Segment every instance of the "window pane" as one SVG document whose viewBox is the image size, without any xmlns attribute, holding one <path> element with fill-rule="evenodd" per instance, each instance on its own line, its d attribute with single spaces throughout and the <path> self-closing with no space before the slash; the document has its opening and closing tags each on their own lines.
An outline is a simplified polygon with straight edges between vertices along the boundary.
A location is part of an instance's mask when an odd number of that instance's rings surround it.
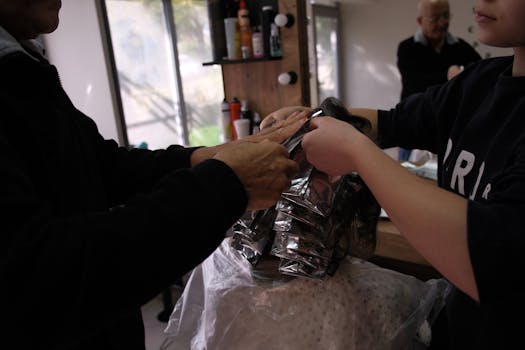
<svg viewBox="0 0 525 350">
<path fill-rule="evenodd" d="M 138 145 L 145 142 L 150 149 L 163 148 L 171 144 L 181 144 L 183 140 L 177 106 L 178 102 L 172 50 L 170 44 L 170 40 L 164 19 L 163 7 L 161 0 L 106 0 L 106 5 L 121 93 L 128 138 L 131 145 Z"/>
<path fill-rule="evenodd" d="M 338 55 L 337 48 L 337 19 L 332 17 L 327 17 L 316 15 L 315 19 L 316 41 L 317 72 L 318 82 L 318 91 L 319 101 L 331 96 L 339 98 L 338 87 L 337 83 L 338 81 L 337 59 Z"/>
<path fill-rule="evenodd" d="M 210 39 L 209 24 L 206 1 L 202 0 L 172 0 L 175 24 L 176 28 L 180 70 L 183 86 L 184 99 L 186 104 L 186 108 L 190 145 L 214 145 L 220 143 L 220 104 L 224 96 L 221 70 L 219 65 L 203 66 L 202 62 L 208 62 L 212 60 L 212 49 Z"/>
</svg>

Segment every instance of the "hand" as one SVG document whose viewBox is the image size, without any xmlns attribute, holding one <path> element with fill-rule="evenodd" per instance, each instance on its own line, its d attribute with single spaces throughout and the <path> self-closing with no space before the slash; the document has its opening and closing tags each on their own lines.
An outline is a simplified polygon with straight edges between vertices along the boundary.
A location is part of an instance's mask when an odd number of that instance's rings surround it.
<svg viewBox="0 0 525 350">
<path fill-rule="evenodd" d="M 453 65 L 449 67 L 447 74 L 447 79 L 450 80 L 460 73 L 464 70 L 464 66 L 454 65 Z"/>
<path fill-rule="evenodd" d="M 248 196 L 248 210 L 258 210 L 267 208 L 273 205 L 279 200 L 281 193 L 289 188 L 291 184 L 291 180 L 298 171 L 298 164 L 294 161 L 289 159 L 289 155 L 286 149 L 277 143 L 266 140 L 259 142 L 250 142 L 242 141 L 225 144 L 223 148 L 213 157 L 222 161 L 232 168 L 244 186 Z"/>
<path fill-rule="evenodd" d="M 280 119 L 275 119 L 273 123 L 264 127 L 258 134 L 247 136 L 249 137 L 242 139 L 245 140 L 258 142 L 265 139 L 279 143 L 281 143 L 297 132 L 304 124 L 308 119 L 310 110 L 294 110 L 284 118 Z M 283 116 L 284 114 L 279 115 Z M 278 111 L 284 110 L 282 109 Z"/>
<path fill-rule="evenodd" d="M 269 127 L 274 125 L 277 121 L 286 120 L 291 117 L 297 114 L 297 112 L 306 111 L 310 112 L 312 109 L 308 107 L 300 106 L 290 106 L 288 107 L 284 107 L 273 112 L 268 115 L 263 119 L 261 123 L 260 128 L 262 130 Z"/>
<path fill-rule="evenodd" d="M 330 175 L 342 175 L 350 173 L 356 170 L 352 157 L 359 152 L 360 143 L 366 140 L 371 141 L 363 134 L 349 124 L 330 117 L 318 117 L 311 120 L 310 125 L 311 131 L 304 135 L 302 142 L 302 146 L 306 154 L 307 160 L 317 169 Z"/>
<path fill-rule="evenodd" d="M 233 143 L 252 142 L 259 142 L 266 140 L 281 143 L 287 139 L 300 129 L 307 120 L 309 111 L 303 109 L 302 112 L 300 110 L 296 110 L 287 115 L 287 118 L 276 120 L 272 126 L 267 127 L 257 134 L 248 136 L 242 139 L 215 146 L 199 148 L 192 153 L 191 158 L 191 164 L 193 166 L 207 159 L 213 158 L 216 154 Z"/>
</svg>

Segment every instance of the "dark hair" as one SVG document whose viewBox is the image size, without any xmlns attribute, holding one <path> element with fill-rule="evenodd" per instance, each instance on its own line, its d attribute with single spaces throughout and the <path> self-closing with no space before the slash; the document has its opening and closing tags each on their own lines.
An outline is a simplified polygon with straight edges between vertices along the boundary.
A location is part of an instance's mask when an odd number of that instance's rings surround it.
<svg viewBox="0 0 525 350">
<path fill-rule="evenodd" d="M 333 117 L 339 120 L 345 121 L 353 126 L 361 132 L 367 134 L 372 130 L 372 126 L 369 120 L 363 117 L 357 115 L 353 115 L 342 102 L 338 99 L 334 97 L 329 97 L 324 99 L 321 103 L 318 108 L 322 110 L 324 115 Z"/>
</svg>

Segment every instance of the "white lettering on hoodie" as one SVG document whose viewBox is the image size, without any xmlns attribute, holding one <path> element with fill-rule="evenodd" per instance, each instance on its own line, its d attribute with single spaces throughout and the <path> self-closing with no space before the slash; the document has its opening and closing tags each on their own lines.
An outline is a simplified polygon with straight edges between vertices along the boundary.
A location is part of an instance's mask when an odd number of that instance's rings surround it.
<svg viewBox="0 0 525 350">
<path fill-rule="evenodd" d="M 462 149 L 454 163 L 454 167 L 450 181 L 450 188 L 462 195 L 465 196 L 465 178 L 475 171 L 474 166 L 477 157 L 472 153 Z M 469 199 L 473 200 L 475 197 L 485 169 L 485 162 L 482 162 L 480 166 L 477 170 L 477 174 L 476 181 L 469 195 Z M 443 162 L 444 163 L 451 154 L 453 143 L 449 138 Z M 490 183 L 485 186 L 482 196 L 482 198 L 487 199 L 491 189 L 491 185 Z"/>
</svg>

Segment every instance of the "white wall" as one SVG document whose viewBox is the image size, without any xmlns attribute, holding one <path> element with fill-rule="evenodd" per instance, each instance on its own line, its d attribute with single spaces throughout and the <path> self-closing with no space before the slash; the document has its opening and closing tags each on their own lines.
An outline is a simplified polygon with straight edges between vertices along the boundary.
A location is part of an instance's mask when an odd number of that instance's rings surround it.
<svg viewBox="0 0 525 350">
<path fill-rule="evenodd" d="M 97 122 L 100 133 L 106 138 L 118 139 L 118 131 L 105 58 L 96 7 L 95 0 L 63 0 L 60 15 L 60 24 L 58 30 L 43 37 L 49 59 L 52 64 L 56 65 L 61 77 L 62 84 L 76 107 Z"/>
<path fill-rule="evenodd" d="M 417 0 L 376 0 L 366 4 L 343 3 L 341 7 L 342 33 L 344 65 L 344 101 L 348 106 L 355 107 L 389 108 L 398 102 L 401 89 L 400 77 L 396 64 L 396 56 L 397 46 L 400 41 L 414 34 L 418 27 L 416 20 L 417 8 Z M 472 44 L 476 39 L 475 31 L 476 27 L 472 13 L 472 9 L 475 4 L 475 0 L 449 0 L 453 17 L 451 21 L 450 32 Z M 508 49 L 491 48 L 484 45 L 480 45 L 476 48 L 483 58 L 488 54 L 492 56 L 498 56 L 512 54 L 512 50 Z M 473 32 L 469 33 L 469 26 Z"/>
</svg>

